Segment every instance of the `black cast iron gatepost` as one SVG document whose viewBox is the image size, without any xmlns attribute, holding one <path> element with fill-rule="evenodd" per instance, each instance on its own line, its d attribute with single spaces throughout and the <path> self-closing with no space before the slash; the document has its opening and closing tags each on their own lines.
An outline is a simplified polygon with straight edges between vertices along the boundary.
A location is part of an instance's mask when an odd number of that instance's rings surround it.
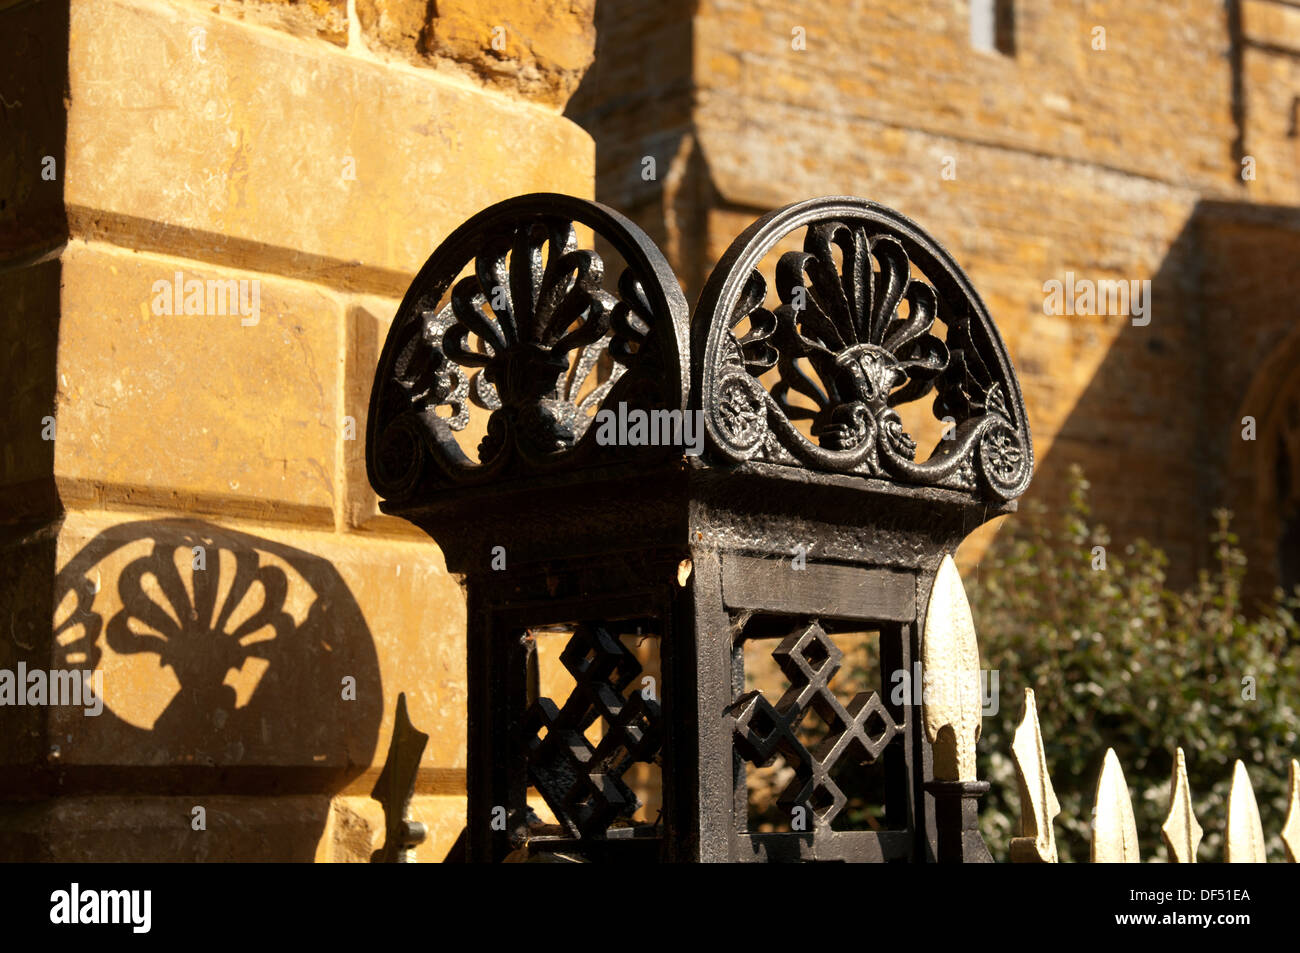
<svg viewBox="0 0 1300 953">
<path fill-rule="evenodd" d="M 438 248 L 414 280 L 391 327 L 372 390 L 367 439 L 368 472 L 385 512 L 409 519 L 438 541 L 451 571 L 463 574 L 468 603 L 468 860 L 492 861 L 549 855 L 608 860 L 722 861 L 988 859 L 973 820 L 980 781 L 936 776 L 919 708 L 895 691 L 887 674 L 916 671 L 930 591 L 944 556 L 987 519 L 1013 510 L 1032 473 L 1032 446 L 1020 390 L 1007 351 L 971 282 L 938 244 L 907 219 L 875 203 L 845 196 L 808 200 L 766 215 L 740 235 L 715 268 L 690 319 L 680 287 L 661 252 L 635 224 L 604 206 L 567 196 L 537 193 L 502 202 L 469 219 Z M 847 632 L 878 632 L 880 684 L 844 703 L 831 682 L 843 660 L 836 638 Z M 779 757 L 784 761 L 783 826 L 750 830 L 746 774 Z M 896 409 L 932 394 L 934 416 L 953 426 L 922 463 Z M 768 647 L 791 687 L 775 704 L 746 686 L 745 648 Z M 879 804 L 865 830 L 842 830 L 857 765 L 877 771 Z M 540 697 L 538 670 L 561 664 L 574 682 L 567 699 Z M 635 788 L 652 768 L 660 769 L 662 809 L 638 815 Z M 488 414 L 477 449 L 466 453 L 455 435 L 472 433 L 471 403 Z M 602 253 L 580 249 L 575 225 L 603 239 Z M 555 819 L 545 824 L 526 801 L 532 788 Z M 812 713 L 826 723 L 815 743 L 805 732 Z M 620 273 L 606 276 L 604 260 L 622 258 Z M 538 647 L 557 638 L 562 652 Z"/>
</svg>

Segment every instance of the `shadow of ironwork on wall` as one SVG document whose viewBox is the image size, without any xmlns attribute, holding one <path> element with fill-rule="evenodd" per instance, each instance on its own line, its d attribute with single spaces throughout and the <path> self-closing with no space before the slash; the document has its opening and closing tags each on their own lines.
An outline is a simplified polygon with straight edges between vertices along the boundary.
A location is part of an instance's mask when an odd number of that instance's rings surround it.
<svg viewBox="0 0 1300 953">
<path fill-rule="evenodd" d="M 57 577 L 53 669 L 93 670 L 103 679 L 104 713 L 95 719 L 73 710 L 77 722 L 68 750 L 58 752 L 63 763 L 149 766 L 295 769 L 318 776 L 313 789 L 340 783 L 367 767 L 375 748 L 382 709 L 375 649 L 361 611 L 341 577 L 327 560 L 283 544 L 201 522 L 179 519 L 119 524 L 97 536 L 69 561 Z"/>
</svg>

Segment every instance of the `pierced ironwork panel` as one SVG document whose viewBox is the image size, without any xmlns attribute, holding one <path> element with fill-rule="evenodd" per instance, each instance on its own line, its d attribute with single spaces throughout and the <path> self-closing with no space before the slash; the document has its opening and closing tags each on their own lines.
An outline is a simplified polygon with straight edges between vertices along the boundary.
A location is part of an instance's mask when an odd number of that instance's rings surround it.
<svg viewBox="0 0 1300 953">
<path fill-rule="evenodd" d="M 662 718 L 659 703 L 638 690 L 625 694 L 642 673 L 642 666 L 623 642 L 596 623 L 579 624 L 559 658 L 577 683 L 561 708 L 548 698 L 538 698 L 527 710 L 521 728 L 526 750 L 529 783 L 536 788 L 571 837 L 602 837 L 615 822 L 631 818 L 641 802 L 622 778 L 633 764 L 658 762 L 662 740 Z M 594 745 L 584 733 L 598 718 L 604 720 L 604 736 Z"/>
<path fill-rule="evenodd" d="M 590 859 L 736 861 L 876 861 L 984 858 L 973 807 L 982 782 L 937 780 L 922 719 L 885 689 L 883 673 L 910 671 L 926 644 L 918 627 L 941 562 L 976 527 L 1015 508 L 1034 467 L 1030 430 L 1011 359 L 980 297 L 946 251 L 914 223 L 881 205 L 851 197 L 814 198 L 762 216 L 736 239 L 711 274 L 692 315 L 665 257 L 636 225 L 605 206 L 568 196 L 535 193 L 499 203 L 471 217 L 439 245 L 410 286 L 388 333 L 372 389 L 366 439 L 367 471 L 383 512 L 407 518 L 432 535 L 467 590 L 468 812 L 464 856 L 473 861 L 562 854 Z M 671 688 L 661 699 L 636 689 L 643 665 L 620 637 L 620 619 L 660 622 L 659 673 Z M 561 662 L 575 681 L 564 700 L 539 697 L 535 632 L 565 632 Z M 850 700 L 844 686 L 859 667 L 845 640 L 869 636 L 852 625 L 871 625 L 881 676 Z M 774 703 L 744 685 L 746 644 L 762 655 L 763 677 L 783 672 L 790 688 Z M 812 830 L 786 833 L 773 816 L 793 804 L 807 808 Z M 560 823 L 545 823 L 527 808 L 531 789 L 539 793 Z M 791 573 L 774 567 L 794 551 L 812 560 Z M 951 428 L 932 448 L 917 445 L 941 427 Z"/>
<path fill-rule="evenodd" d="M 745 692 L 733 704 L 735 750 L 756 768 L 772 763 L 779 753 L 793 769 L 795 774 L 780 797 L 782 805 L 806 807 L 820 826 L 829 826 L 844 808 L 848 798 L 833 776 L 844 758 L 873 763 L 904 728 L 895 722 L 876 691 L 858 693 L 846 707 L 831 689 L 831 682 L 841 666 L 843 653 L 816 620 L 798 625 L 771 653 L 791 686 L 774 706 L 760 691 Z M 799 739 L 798 728 L 812 710 L 830 727 L 827 736 L 810 749 Z"/>
<path fill-rule="evenodd" d="M 1032 471 L 1032 448 L 1021 394 L 1005 348 L 981 301 L 963 272 L 937 243 L 900 214 L 865 200 L 839 197 L 805 201 L 762 217 L 736 240 L 711 275 L 696 312 L 694 331 L 696 381 L 713 450 L 729 462 L 752 460 L 883 478 L 906 484 L 952 488 L 999 501 L 1016 498 L 1026 490 Z M 932 394 L 935 418 L 951 420 L 956 430 L 922 462 L 896 408 Z M 769 251 L 803 229 L 803 249 L 782 254 L 771 274 L 780 305 L 767 307 L 769 279 L 759 268 Z"/>
<path fill-rule="evenodd" d="M 631 222 L 606 207 L 567 196 L 541 194 L 505 201 L 469 219 L 436 250 L 407 291 L 386 341 L 371 399 L 367 456 L 371 482 L 383 497 L 401 500 L 423 483 L 433 486 L 483 482 L 498 477 L 580 464 L 592 455 L 595 430 L 590 424 L 600 406 L 682 410 L 687 396 L 686 305 L 677 281 L 655 245 Z M 606 275 L 606 261 L 594 250 L 578 248 L 576 224 L 587 225 L 606 239 L 627 264 L 615 279 Z M 469 425 L 471 404 L 491 412 L 474 460 L 453 437 Z"/>
</svg>

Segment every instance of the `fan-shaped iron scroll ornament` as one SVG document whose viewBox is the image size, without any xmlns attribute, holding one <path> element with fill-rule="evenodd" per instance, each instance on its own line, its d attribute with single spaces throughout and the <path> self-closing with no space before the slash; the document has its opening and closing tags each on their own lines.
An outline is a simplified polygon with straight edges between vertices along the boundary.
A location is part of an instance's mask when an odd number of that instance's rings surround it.
<svg viewBox="0 0 1300 953">
<path fill-rule="evenodd" d="M 1032 445 L 1020 390 L 1005 347 L 970 281 L 937 243 L 907 219 L 872 202 L 839 196 L 802 202 L 762 217 L 734 241 L 707 281 L 692 316 L 665 257 L 635 224 L 606 207 L 564 195 L 528 195 L 486 208 L 448 236 L 416 276 L 395 318 L 378 365 L 368 419 L 367 468 L 384 512 L 410 519 L 436 539 L 467 591 L 468 821 L 461 843 L 467 860 L 568 859 L 711 861 L 986 859 L 973 808 L 983 782 L 935 776 L 935 748 L 912 702 L 895 685 L 943 642 L 923 627 L 939 566 L 974 528 L 1014 509 L 1032 474 Z M 747 779 L 779 759 L 795 774 L 776 803 L 777 830 L 747 814 Z M 926 397 L 951 430 L 927 455 L 920 454 L 899 410 Z M 790 683 L 774 703 L 747 680 L 746 649 L 759 648 Z M 863 685 L 842 659 L 840 641 L 861 637 L 870 644 L 880 671 Z M 563 689 L 541 683 L 546 654 L 571 676 Z"/>
<path fill-rule="evenodd" d="M 712 275 L 696 313 L 697 385 L 713 447 L 730 461 L 758 460 L 889 479 L 907 484 L 949 487 L 1009 501 L 1025 491 L 1032 471 L 1032 450 L 1020 391 L 1003 346 L 982 302 L 950 256 L 909 220 L 882 206 L 852 198 L 824 198 L 797 204 L 762 217 L 735 242 Z M 934 414 L 955 427 L 924 463 L 915 462 L 917 445 L 904 430 L 896 408 L 934 392 Z M 780 306 L 767 309 L 768 284 L 758 265 L 784 238 L 803 229 L 803 250 L 783 253 L 773 270 Z M 800 420 L 810 421 L 811 437 L 795 427 Z"/>
<path fill-rule="evenodd" d="M 387 340 L 372 395 L 367 455 L 371 481 L 382 496 L 400 498 L 410 495 L 424 478 L 434 485 L 473 483 L 519 472 L 590 462 L 594 434 L 590 425 L 595 410 L 605 401 L 641 408 L 683 409 L 687 395 L 687 371 L 679 356 L 684 353 L 686 303 L 663 255 L 635 225 L 604 206 L 560 195 L 534 195 L 493 206 L 466 222 L 434 253 L 408 290 Z M 589 226 L 609 241 L 628 264 L 610 288 L 601 254 L 577 247 L 575 224 Z M 463 452 L 452 434 L 467 427 L 471 404 L 491 412 L 476 462 Z M 595 380 L 602 358 L 607 362 L 600 383 Z M 457 280 L 468 265 L 472 273 Z"/>
</svg>

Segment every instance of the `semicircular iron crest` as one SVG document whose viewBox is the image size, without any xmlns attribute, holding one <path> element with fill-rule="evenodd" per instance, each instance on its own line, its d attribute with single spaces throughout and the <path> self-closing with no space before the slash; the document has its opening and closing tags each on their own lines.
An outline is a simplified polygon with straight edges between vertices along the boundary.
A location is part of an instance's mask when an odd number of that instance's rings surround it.
<svg viewBox="0 0 1300 953">
<path fill-rule="evenodd" d="M 394 501 L 419 495 L 418 489 L 462 485 L 593 462 L 609 462 L 622 448 L 595 448 L 593 417 L 602 405 L 683 411 L 688 400 L 687 305 L 674 274 L 656 245 L 632 222 L 606 206 L 566 195 L 538 193 L 503 201 L 471 217 L 437 248 L 411 284 L 388 334 L 371 395 L 367 441 L 368 475 L 378 494 Z M 619 276 L 607 276 L 601 254 L 578 246 L 575 225 L 585 225 L 608 242 L 626 264 Z M 454 434 L 467 428 L 471 403 L 491 413 L 475 459 L 464 452 Z"/>
<path fill-rule="evenodd" d="M 825 197 L 797 203 L 763 216 L 736 239 L 711 274 L 693 317 L 694 387 L 704 415 L 711 451 L 729 462 L 757 461 L 887 479 L 903 484 L 949 488 L 1004 502 L 1022 495 L 1032 475 L 1032 445 L 1019 384 L 1003 342 L 970 280 L 941 246 L 910 220 L 882 205 L 852 197 Z M 953 427 L 924 462 L 916 462 L 916 441 L 905 431 L 897 408 L 932 394 L 934 416 Z M 768 276 L 760 269 L 771 252 L 802 231 L 802 249 L 782 253 Z M 767 307 L 769 281 L 774 283 L 779 306 Z"/>
<path fill-rule="evenodd" d="M 412 282 L 388 334 L 371 397 L 367 449 L 368 476 L 379 495 L 393 501 L 419 498 L 425 491 L 534 473 L 670 455 L 671 447 L 599 444 L 594 419 L 605 408 L 702 414 L 710 465 L 770 464 L 958 490 L 996 503 L 1015 499 L 1027 488 L 1033 469 L 1032 443 L 1020 388 L 1006 348 L 977 292 L 949 254 L 917 225 L 886 207 L 855 197 L 825 197 L 797 203 L 759 218 L 735 240 L 711 274 L 688 326 L 686 301 L 663 254 L 638 226 L 605 205 L 544 192 L 500 202 L 469 219 L 440 245 Z M 923 462 L 897 408 L 933 395 L 933 415 L 952 427 Z M 585 225 L 610 244 L 626 265 L 614 280 L 597 251 L 578 248 L 575 225 Z M 468 426 L 471 403 L 491 414 L 473 460 L 454 437 Z M 784 252 L 765 275 L 770 252 L 801 238 L 803 248 Z M 780 303 L 769 307 L 769 287 Z"/>
</svg>

